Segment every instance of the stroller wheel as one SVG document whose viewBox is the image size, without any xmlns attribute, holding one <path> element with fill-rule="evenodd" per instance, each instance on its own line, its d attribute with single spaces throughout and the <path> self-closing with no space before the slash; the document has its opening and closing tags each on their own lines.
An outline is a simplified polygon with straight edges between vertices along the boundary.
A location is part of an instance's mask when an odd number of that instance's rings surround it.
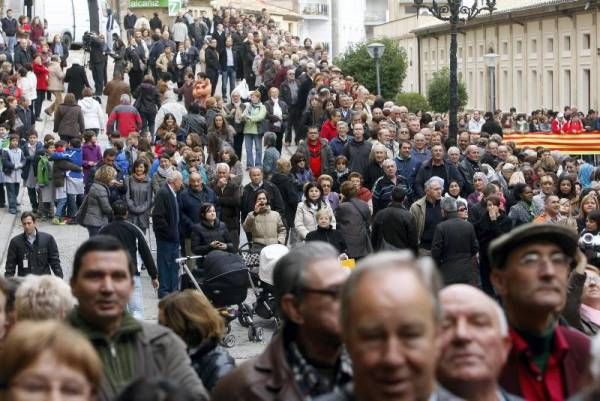
<svg viewBox="0 0 600 401">
<path fill-rule="evenodd" d="M 238 314 L 237 319 L 238 317 L 238 321 L 242 327 L 249 327 L 252 321 L 253 310 L 251 306 L 247 303 L 243 303 L 239 305 Z"/>
<path fill-rule="evenodd" d="M 230 334 L 232 329 L 231 326 L 230 322 L 226 322 L 226 334 Z"/>
<path fill-rule="evenodd" d="M 230 334 L 229 334 L 225 336 L 222 341 L 223 345 L 228 348 L 232 348 L 236 343 L 236 339 L 234 335 Z"/>
<path fill-rule="evenodd" d="M 264 335 L 263 330 L 261 327 L 257 327 L 253 325 L 248 328 L 248 337 L 251 342 L 261 342 L 263 339 Z"/>
</svg>

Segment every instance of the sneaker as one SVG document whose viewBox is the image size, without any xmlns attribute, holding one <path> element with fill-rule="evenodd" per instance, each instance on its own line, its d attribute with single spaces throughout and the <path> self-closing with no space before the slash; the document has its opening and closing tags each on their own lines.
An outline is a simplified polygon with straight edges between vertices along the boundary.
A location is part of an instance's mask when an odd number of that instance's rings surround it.
<svg viewBox="0 0 600 401">
<path fill-rule="evenodd" d="M 15 210 L 9 210 L 9 213 L 15 215 L 17 214 L 17 211 Z"/>
<path fill-rule="evenodd" d="M 65 223 L 65 221 L 57 217 L 54 217 L 52 220 L 52 224 L 55 225 L 64 225 Z"/>
</svg>

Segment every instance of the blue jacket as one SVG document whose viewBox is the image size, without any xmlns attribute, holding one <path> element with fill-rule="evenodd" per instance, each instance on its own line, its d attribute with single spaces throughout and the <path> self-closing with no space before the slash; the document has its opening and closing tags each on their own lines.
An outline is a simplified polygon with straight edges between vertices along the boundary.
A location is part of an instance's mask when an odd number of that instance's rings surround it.
<svg viewBox="0 0 600 401">
<path fill-rule="evenodd" d="M 184 238 L 189 238 L 191 234 L 191 226 L 200 222 L 200 206 L 204 203 L 208 202 L 214 204 L 217 211 L 217 216 L 221 215 L 217 205 L 218 201 L 217 197 L 214 191 L 205 184 L 204 184 L 201 191 L 195 192 L 189 188 L 181 192 L 178 197 L 179 198 L 180 216 L 180 232 Z"/>
<path fill-rule="evenodd" d="M 421 164 L 421 162 L 416 158 L 412 157 L 412 153 L 408 158 L 402 159 L 399 155 L 394 158 L 397 168 L 397 173 L 405 177 L 410 188 L 412 188 L 414 184 L 417 172 Z"/>
<path fill-rule="evenodd" d="M 339 138 L 339 136 L 334 137 L 329 143 L 329 145 L 333 153 L 334 157 L 336 157 L 342 154 L 345 144 L 349 142 L 352 138 L 351 136 L 347 136 L 347 138 L 345 142 L 341 142 L 343 141 Z"/>
<path fill-rule="evenodd" d="M 51 156 L 51 160 L 67 160 L 80 167 L 82 167 L 82 152 L 81 148 L 69 148 L 62 152 L 54 152 Z M 77 171 L 69 170 L 66 172 L 66 176 L 76 179 L 83 179 L 83 175 L 82 171 Z"/>
<path fill-rule="evenodd" d="M 421 153 L 422 152 L 418 152 L 413 148 L 411 151 L 411 157 L 415 159 L 415 160 L 419 162 L 419 165 L 431 158 L 431 152 L 429 149 L 425 149 L 425 151 Z"/>
</svg>

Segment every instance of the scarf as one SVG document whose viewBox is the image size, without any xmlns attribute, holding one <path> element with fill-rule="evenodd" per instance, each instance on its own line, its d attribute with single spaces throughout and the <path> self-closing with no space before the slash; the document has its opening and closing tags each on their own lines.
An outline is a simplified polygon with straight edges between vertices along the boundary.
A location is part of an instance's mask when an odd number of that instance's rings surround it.
<svg viewBox="0 0 600 401">
<path fill-rule="evenodd" d="M 600 310 L 591 307 L 582 303 L 580 306 L 580 311 L 582 318 L 586 319 L 590 321 L 597 326 L 600 326 Z"/>
<path fill-rule="evenodd" d="M 174 169 L 170 168 L 165 169 L 159 166 L 157 172 L 160 176 L 166 178 L 170 176 L 173 170 Z"/>
</svg>

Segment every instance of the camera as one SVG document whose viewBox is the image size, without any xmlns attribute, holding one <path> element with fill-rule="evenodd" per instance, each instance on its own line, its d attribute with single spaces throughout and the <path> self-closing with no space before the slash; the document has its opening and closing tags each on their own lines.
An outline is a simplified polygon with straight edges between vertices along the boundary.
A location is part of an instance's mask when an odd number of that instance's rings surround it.
<svg viewBox="0 0 600 401">
<path fill-rule="evenodd" d="M 89 52 L 91 48 L 94 34 L 88 31 L 87 31 L 83 34 L 82 41 L 84 51 L 88 51 Z"/>
<path fill-rule="evenodd" d="M 580 237 L 579 241 L 579 245 L 580 249 L 584 252 L 588 259 L 593 258 L 600 258 L 600 235 L 595 235 L 590 233 L 586 233 Z"/>
</svg>

